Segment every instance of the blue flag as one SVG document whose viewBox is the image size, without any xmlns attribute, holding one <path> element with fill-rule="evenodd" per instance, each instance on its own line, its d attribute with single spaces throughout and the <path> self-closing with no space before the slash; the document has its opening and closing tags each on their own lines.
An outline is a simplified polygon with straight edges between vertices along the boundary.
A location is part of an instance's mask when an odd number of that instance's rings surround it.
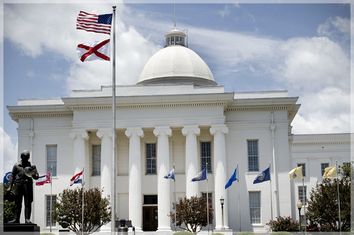
<svg viewBox="0 0 354 235">
<path fill-rule="evenodd" d="M 12 177 L 12 172 L 7 172 L 3 178 L 3 182 L 4 184 L 8 184 L 10 181 Z"/>
<path fill-rule="evenodd" d="M 233 173 L 225 185 L 225 189 L 226 189 L 231 186 L 234 181 L 238 181 L 239 180 L 238 175 L 238 167 L 236 167 Z"/>
<path fill-rule="evenodd" d="M 207 171 L 205 167 L 202 171 L 197 174 L 197 176 L 195 176 L 192 180 L 192 182 L 198 181 L 202 181 L 207 179 Z"/>
<path fill-rule="evenodd" d="M 166 179 L 173 179 L 175 182 L 175 177 L 174 168 L 165 176 L 163 177 Z"/>
<path fill-rule="evenodd" d="M 261 183 L 266 181 L 270 181 L 271 177 L 270 176 L 270 167 L 268 167 L 268 168 L 264 170 L 264 171 L 257 175 L 253 183 L 254 184 Z"/>
</svg>

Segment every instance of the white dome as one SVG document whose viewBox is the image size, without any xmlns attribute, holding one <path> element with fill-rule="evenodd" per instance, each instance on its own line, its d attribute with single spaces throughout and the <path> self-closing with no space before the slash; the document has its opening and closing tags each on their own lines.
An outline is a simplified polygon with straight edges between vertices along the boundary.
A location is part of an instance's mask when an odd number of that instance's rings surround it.
<svg viewBox="0 0 354 235">
<path fill-rule="evenodd" d="M 179 45 L 172 45 L 164 48 L 155 53 L 148 61 L 145 65 L 141 73 L 137 84 L 141 84 L 145 85 L 150 84 L 181 83 L 192 83 L 196 85 L 215 85 L 216 83 L 213 78 L 213 76 L 208 66 L 199 55 L 187 47 Z"/>
</svg>

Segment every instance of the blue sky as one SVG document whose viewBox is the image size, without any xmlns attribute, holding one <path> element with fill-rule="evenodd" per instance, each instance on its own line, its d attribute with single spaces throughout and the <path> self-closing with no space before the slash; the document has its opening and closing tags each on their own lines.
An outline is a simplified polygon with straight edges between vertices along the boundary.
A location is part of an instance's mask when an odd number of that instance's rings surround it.
<svg viewBox="0 0 354 235">
<path fill-rule="evenodd" d="M 223 85 L 227 91 L 237 91 L 288 90 L 290 95 L 300 97 L 299 101 L 302 105 L 298 116 L 293 123 L 295 133 L 318 133 L 349 132 L 350 108 L 349 98 L 350 94 L 350 14 L 351 6 L 347 4 L 176 4 L 176 15 L 177 27 L 183 30 L 188 29 L 189 39 L 189 47 L 198 53 L 210 67 L 218 84 Z M 71 89 L 97 89 L 102 85 L 110 85 L 109 63 L 98 61 L 82 63 L 78 60 L 75 45 L 105 38 L 105 36 L 75 30 L 75 20 L 79 10 L 100 13 L 110 12 L 110 5 L 50 4 L 4 4 L 4 105 L 15 105 L 18 99 L 63 97 L 70 95 Z M 163 35 L 173 27 L 173 6 L 169 4 L 126 4 L 118 6 L 117 42 L 118 84 L 135 84 L 142 67 L 150 56 L 163 46 Z M 10 119 L 6 107 L 4 113 L 4 130 L 9 146 L 16 148 L 17 138 L 16 128 L 17 124 Z"/>
</svg>

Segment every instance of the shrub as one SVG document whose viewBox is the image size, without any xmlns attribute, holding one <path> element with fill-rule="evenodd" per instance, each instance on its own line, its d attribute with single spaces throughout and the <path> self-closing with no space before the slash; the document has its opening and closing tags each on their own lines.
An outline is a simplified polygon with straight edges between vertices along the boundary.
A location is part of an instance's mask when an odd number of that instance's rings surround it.
<svg viewBox="0 0 354 235">
<path fill-rule="evenodd" d="M 276 232 L 279 231 L 299 231 L 299 223 L 296 221 L 295 221 L 289 217 L 280 217 L 282 216 L 278 217 L 277 216 L 276 220 L 272 220 L 268 223 L 266 224 L 270 226 L 271 230 Z"/>
</svg>

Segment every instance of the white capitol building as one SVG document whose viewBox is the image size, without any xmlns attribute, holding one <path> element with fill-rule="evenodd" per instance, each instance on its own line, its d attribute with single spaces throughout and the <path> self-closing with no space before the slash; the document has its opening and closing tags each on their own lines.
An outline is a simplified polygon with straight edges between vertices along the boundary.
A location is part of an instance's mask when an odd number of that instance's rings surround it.
<svg viewBox="0 0 354 235">
<path fill-rule="evenodd" d="M 163 178 L 175 166 L 176 179 L 175 186 L 177 198 L 189 197 L 209 192 L 214 207 L 214 219 L 211 226 L 214 230 L 267 232 L 267 224 L 272 216 L 290 216 L 298 220 L 296 202 L 304 196 L 308 197 L 313 186 L 321 180 L 322 170 L 327 166 L 350 161 L 350 134 L 293 135 L 291 129 L 291 124 L 300 107 L 297 97 L 289 97 L 286 91 L 247 92 L 243 93 L 225 92 L 224 87 L 217 84 L 207 64 L 193 51 L 186 46 L 186 34 L 175 29 L 166 34 L 166 46 L 149 59 L 140 75 L 138 84 L 130 86 L 117 86 L 116 170 L 118 175 L 112 175 L 112 97 L 111 87 L 103 87 L 98 90 L 74 91 L 71 96 L 53 100 L 20 100 L 16 106 L 7 107 L 11 116 L 18 124 L 18 152 L 28 148 L 32 153 L 31 160 L 41 174 L 53 168 L 53 195 L 58 195 L 69 186 L 70 179 L 74 173 L 85 167 L 85 187 L 102 187 L 105 195 L 111 195 L 111 183 L 114 176 L 116 180 L 117 217 L 131 220 L 138 233 L 156 231 L 169 235 L 174 227 L 168 214 L 173 210 L 174 194 L 174 182 Z M 50 191 L 47 185 L 35 188 L 32 221 L 40 226 L 42 231 L 49 231 L 50 222 L 49 217 Z M 305 188 L 298 182 L 289 181 L 288 171 L 302 163 L 305 175 Z M 266 168 L 271 164 L 272 192 L 268 182 L 253 184 L 255 177 Z M 225 190 L 224 185 L 238 164 L 240 181 Z M 190 182 L 208 162 L 208 181 Z M 52 230 L 57 233 L 61 227 L 54 221 Z M 101 233 L 110 232 L 110 224 L 101 228 Z M 223 219 L 220 202 L 221 197 L 225 202 Z"/>
</svg>

